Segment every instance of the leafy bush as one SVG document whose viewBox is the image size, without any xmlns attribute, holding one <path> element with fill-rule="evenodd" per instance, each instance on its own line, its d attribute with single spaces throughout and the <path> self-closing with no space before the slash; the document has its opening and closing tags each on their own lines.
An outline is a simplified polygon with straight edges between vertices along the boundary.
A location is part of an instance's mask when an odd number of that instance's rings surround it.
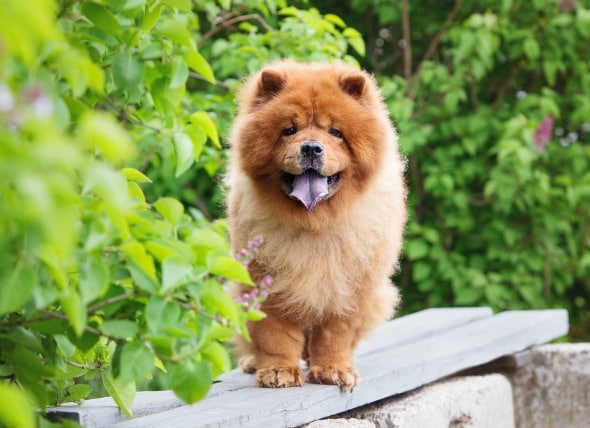
<svg viewBox="0 0 590 428">
<path fill-rule="evenodd" d="M 426 0 L 419 3 L 353 2 L 353 12 L 342 11 L 341 16 L 369 36 L 365 67 L 374 69 L 382 82 L 389 107 L 400 131 L 403 151 L 407 154 L 411 212 L 402 269 L 397 281 L 402 285 L 406 312 L 429 306 L 454 305 L 490 305 L 496 309 L 563 307 L 569 309 L 575 338 L 588 337 L 587 305 L 590 288 L 590 73 L 590 2 L 579 0 L 476 2 Z"/>
<path fill-rule="evenodd" d="M 0 421 L 9 425 L 34 426 L 33 409 L 68 401 L 79 401 L 106 391 L 128 415 L 137 389 L 144 387 L 155 377 L 189 404 L 205 396 L 213 378 L 232 365 L 223 343 L 236 333 L 246 334 L 245 322 L 263 317 L 257 309 L 270 284 L 270 277 L 237 303 L 226 292 L 230 281 L 250 282 L 245 265 L 230 256 L 224 220 L 209 221 L 220 213 L 221 192 L 216 181 L 225 160 L 221 145 L 233 112 L 233 89 L 247 70 L 299 49 L 300 56 L 313 55 L 318 58 L 346 57 L 349 46 L 362 53 L 363 39 L 336 16 L 289 8 L 284 1 L 228 2 L 177 0 L 35 0 L 28 2 L 9 0 L 0 3 L 0 232 L 0 404 Z M 293 36 L 307 27 L 305 39 Z M 255 251 L 256 241 L 244 253 Z"/>
</svg>

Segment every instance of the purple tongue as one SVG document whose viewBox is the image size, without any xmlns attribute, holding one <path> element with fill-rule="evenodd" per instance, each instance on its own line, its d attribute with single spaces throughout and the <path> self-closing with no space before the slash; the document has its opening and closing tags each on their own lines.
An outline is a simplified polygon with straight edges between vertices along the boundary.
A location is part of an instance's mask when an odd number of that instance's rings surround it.
<svg viewBox="0 0 590 428">
<path fill-rule="evenodd" d="M 293 189 L 289 196 L 293 199 L 300 201 L 310 213 L 316 205 L 316 204 L 328 196 L 328 178 L 319 174 L 312 170 L 306 170 L 303 174 L 295 176 L 293 184 Z"/>
</svg>

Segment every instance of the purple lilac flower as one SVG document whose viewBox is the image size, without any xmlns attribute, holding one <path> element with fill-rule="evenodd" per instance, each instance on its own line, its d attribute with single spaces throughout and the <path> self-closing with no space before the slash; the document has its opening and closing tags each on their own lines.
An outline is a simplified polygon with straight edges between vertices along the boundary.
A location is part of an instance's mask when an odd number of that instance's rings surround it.
<svg viewBox="0 0 590 428">
<path fill-rule="evenodd" d="M 559 11 L 563 13 L 575 9 L 576 5 L 576 0 L 561 0 L 559 3 Z"/>
<path fill-rule="evenodd" d="M 253 261 L 258 253 L 260 248 L 263 244 L 264 240 L 262 236 L 256 236 L 246 243 L 246 247 L 241 249 L 235 257 L 239 261 L 246 267 Z"/>
<path fill-rule="evenodd" d="M 253 308 L 259 310 L 262 302 L 269 296 L 272 285 L 272 277 L 269 275 L 264 276 L 260 282 L 237 298 L 236 301 L 242 305 L 246 309 Z M 240 250 L 235 258 L 247 267 L 255 259 L 264 241 L 264 239 L 260 236 L 256 236 L 247 243 L 246 247 Z"/>
<path fill-rule="evenodd" d="M 553 126 L 554 122 L 554 117 L 550 115 L 541 121 L 533 135 L 533 141 L 535 145 L 535 149 L 540 152 L 543 152 L 550 141 L 552 137 Z"/>
</svg>

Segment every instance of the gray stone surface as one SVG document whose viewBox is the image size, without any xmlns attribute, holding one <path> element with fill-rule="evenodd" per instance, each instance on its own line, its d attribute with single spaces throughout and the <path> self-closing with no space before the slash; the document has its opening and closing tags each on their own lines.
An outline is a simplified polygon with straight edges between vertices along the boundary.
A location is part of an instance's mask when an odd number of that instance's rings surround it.
<svg viewBox="0 0 590 428">
<path fill-rule="evenodd" d="M 340 418 L 338 419 L 328 419 L 315 421 L 305 426 L 304 428 L 374 428 L 377 426 L 375 424 L 367 420 L 365 420 L 354 418 L 344 419 L 346 418 Z"/>
<path fill-rule="evenodd" d="M 514 358 L 517 367 L 510 376 L 514 393 L 515 419 L 517 428 L 586 428 L 590 427 L 590 343 L 579 343 L 577 344 L 558 344 L 538 346 L 518 354 Z"/>
<path fill-rule="evenodd" d="M 347 413 L 347 416 L 355 417 L 374 423 L 377 428 L 465 428 L 469 427 L 488 428 L 514 428 L 514 413 L 511 387 L 509 382 L 503 375 L 492 374 L 481 376 L 465 376 L 452 378 L 421 388 L 414 392 L 383 401 L 371 406 Z M 321 425 L 322 428 L 335 428 L 341 425 Z"/>
</svg>

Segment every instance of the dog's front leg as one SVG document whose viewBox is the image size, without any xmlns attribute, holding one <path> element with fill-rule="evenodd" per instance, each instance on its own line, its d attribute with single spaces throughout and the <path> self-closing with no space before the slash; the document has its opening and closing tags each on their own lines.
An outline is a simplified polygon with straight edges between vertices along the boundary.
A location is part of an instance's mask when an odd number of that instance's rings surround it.
<svg viewBox="0 0 590 428">
<path fill-rule="evenodd" d="M 256 381 L 258 386 L 274 388 L 298 386 L 303 385 L 303 375 L 299 361 L 304 343 L 304 335 L 299 325 L 280 318 L 272 314 L 272 312 L 267 312 L 267 317 L 258 322 L 248 324 L 254 350 L 254 356 L 256 363 Z"/>
<path fill-rule="evenodd" d="M 352 364 L 354 348 L 358 339 L 358 326 L 353 318 L 342 318 L 334 317 L 319 325 L 312 328 L 308 346 L 308 351 L 310 355 L 310 366 L 308 376 L 309 382 L 323 384 L 335 384 L 345 391 L 350 391 L 357 385 L 358 375 Z"/>
</svg>

